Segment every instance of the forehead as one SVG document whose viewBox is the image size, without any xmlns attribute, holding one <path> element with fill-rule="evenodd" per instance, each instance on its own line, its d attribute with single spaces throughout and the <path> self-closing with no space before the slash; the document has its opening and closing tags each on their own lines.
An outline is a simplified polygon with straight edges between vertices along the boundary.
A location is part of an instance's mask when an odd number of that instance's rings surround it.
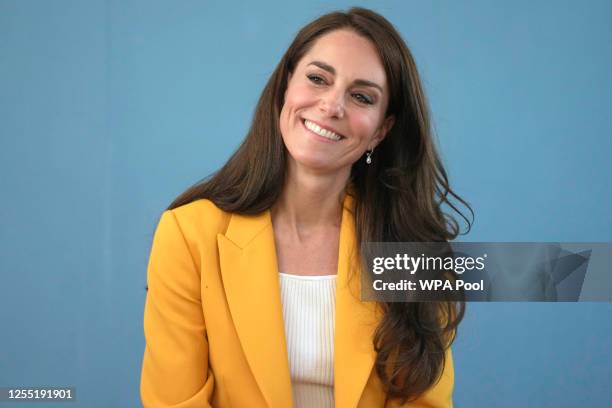
<svg viewBox="0 0 612 408">
<path fill-rule="evenodd" d="M 336 71 L 337 75 L 346 77 L 350 79 L 364 79 L 386 86 L 386 75 L 377 49 L 370 40 L 350 30 L 342 29 L 344 30 L 336 30 L 325 34 L 318 38 L 310 49 L 299 62 L 298 67 L 304 68 L 308 64 L 313 61 L 320 61 L 332 66 Z"/>
</svg>

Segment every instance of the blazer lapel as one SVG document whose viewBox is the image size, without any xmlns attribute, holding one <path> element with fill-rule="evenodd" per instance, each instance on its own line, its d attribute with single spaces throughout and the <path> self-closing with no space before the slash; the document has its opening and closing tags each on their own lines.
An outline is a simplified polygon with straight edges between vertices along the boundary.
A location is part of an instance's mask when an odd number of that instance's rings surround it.
<svg viewBox="0 0 612 408">
<path fill-rule="evenodd" d="M 280 295 L 280 288 L 272 224 L 269 211 L 256 216 L 232 215 L 226 235 L 219 234 L 217 238 L 219 250 L 221 273 L 229 307 L 236 330 L 248 362 L 257 383 L 269 407 L 292 407 L 292 395 L 289 366 Z"/>
<path fill-rule="evenodd" d="M 248 362 L 258 385 L 269 407 L 292 407 L 292 392 L 282 310 L 276 253 L 270 213 L 267 211 L 256 216 L 232 215 L 226 234 L 219 234 L 217 238 L 219 250 L 221 273 L 232 318 Z M 360 302 L 361 268 L 357 258 L 352 198 L 347 195 L 344 202 L 340 235 L 336 297 L 336 309 L 334 345 L 334 382 L 335 406 L 342 408 L 357 406 L 372 370 L 376 355 L 371 341 L 379 319 L 374 302 L 368 303 Z"/>
<path fill-rule="evenodd" d="M 334 346 L 334 380 L 335 406 L 344 408 L 357 406 L 372 370 L 376 356 L 372 341 L 373 335 L 380 317 L 377 313 L 375 302 L 361 302 L 361 268 L 357 253 L 355 229 L 353 213 L 353 199 L 347 195 L 345 199 L 341 225 L 336 294 L 336 316 Z"/>
</svg>

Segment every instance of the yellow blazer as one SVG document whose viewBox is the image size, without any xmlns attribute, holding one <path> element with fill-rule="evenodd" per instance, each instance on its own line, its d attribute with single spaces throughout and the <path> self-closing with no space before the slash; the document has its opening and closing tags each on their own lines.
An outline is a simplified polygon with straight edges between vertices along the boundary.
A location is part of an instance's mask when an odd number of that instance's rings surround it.
<svg viewBox="0 0 612 408">
<path fill-rule="evenodd" d="M 148 288 L 144 316 L 145 349 L 141 377 L 141 398 L 145 407 L 264 407 L 283 408 L 292 407 L 292 392 L 281 304 L 277 262 L 270 211 L 254 216 L 245 216 L 224 212 L 208 200 L 200 200 L 163 213 L 154 237 L 148 267 Z M 397 402 L 387 400 L 381 383 L 373 368 L 376 355 L 372 343 L 372 335 L 381 316 L 374 303 L 360 302 L 360 277 L 348 279 L 350 271 L 354 269 L 355 234 L 351 199 L 347 198 L 344 203 L 341 227 L 336 296 L 336 311 L 334 349 L 334 390 L 335 406 L 339 408 L 399 407 Z M 411 407 L 452 407 L 453 371 L 452 358 L 449 349 L 442 379 L 416 401 L 405 405 Z"/>
</svg>

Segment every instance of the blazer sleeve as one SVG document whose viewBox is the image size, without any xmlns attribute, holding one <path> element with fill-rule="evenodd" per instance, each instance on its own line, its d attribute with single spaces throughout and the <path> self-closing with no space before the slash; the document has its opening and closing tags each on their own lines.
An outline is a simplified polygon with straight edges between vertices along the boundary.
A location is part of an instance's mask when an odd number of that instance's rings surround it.
<svg viewBox="0 0 612 408">
<path fill-rule="evenodd" d="M 165 211 L 161 218 L 154 236 L 148 266 L 147 277 L 148 291 L 146 297 L 144 313 L 144 333 L 146 342 L 142 367 L 140 391 L 142 402 L 145 408 L 160 407 L 188 408 L 195 407 L 211 407 L 211 400 L 214 387 L 214 378 L 208 364 L 208 344 L 201 302 L 200 275 L 175 216 L 172 211 Z"/>
<path fill-rule="evenodd" d="M 454 385 L 454 371 L 452 353 L 450 347 L 446 350 L 445 363 L 442 374 L 438 382 L 423 394 L 415 400 L 402 405 L 393 400 L 386 404 L 386 408 L 398 408 L 402 407 L 409 408 L 452 408 L 453 404 L 452 400 L 452 396 Z"/>
</svg>

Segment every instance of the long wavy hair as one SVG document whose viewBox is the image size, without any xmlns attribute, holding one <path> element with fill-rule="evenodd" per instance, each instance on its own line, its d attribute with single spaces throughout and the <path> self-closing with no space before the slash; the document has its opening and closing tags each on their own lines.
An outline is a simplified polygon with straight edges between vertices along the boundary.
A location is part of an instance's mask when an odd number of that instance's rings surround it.
<svg viewBox="0 0 612 408">
<path fill-rule="evenodd" d="M 365 242 L 447 242 L 460 234 L 460 227 L 452 213 L 464 219 L 469 230 L 472 222 L 457 207 L 463 205 L 474 216 L 468 204 L 453 192 L 434 144 L 428 106 L 414 59 L 405 43 L 391 23 L 375 12 L 362 8 L 352 8 L 346 12 L 334 12 L 321 16 L 301 29 L 273 72 L 258 102 L 248 134 L 240 146 L 219 171 L 189 188 L 172 202 L 169 210 L 199 199 L 209 199 L 224 211 L 243 214 L 256 214 L 270 209 L 279 197 L 285 181 L 287 154 L 280 131 L 279 120 L 289 75 L 319 37 L 334 30 L 349 29 L 370 40 L 377 48 L 386 73 L 390 95 L 386 116 L 395 115 L 394 125 L 375 151 L 372 164 L 366 166 L 363 158 L 352 165 L 349 193 L 354 197 L 354 213 L 358 251 Z M 375 368 L 389 398 L 404 401 L 415 399 L 439 380 L 445 363 L 445 351 L 451 344 L 465 309 L 464 302 L 439 302 L 379 303 L 383 316 L 373 338 L 373 347 L 377 353 Z"/>
</svg>

